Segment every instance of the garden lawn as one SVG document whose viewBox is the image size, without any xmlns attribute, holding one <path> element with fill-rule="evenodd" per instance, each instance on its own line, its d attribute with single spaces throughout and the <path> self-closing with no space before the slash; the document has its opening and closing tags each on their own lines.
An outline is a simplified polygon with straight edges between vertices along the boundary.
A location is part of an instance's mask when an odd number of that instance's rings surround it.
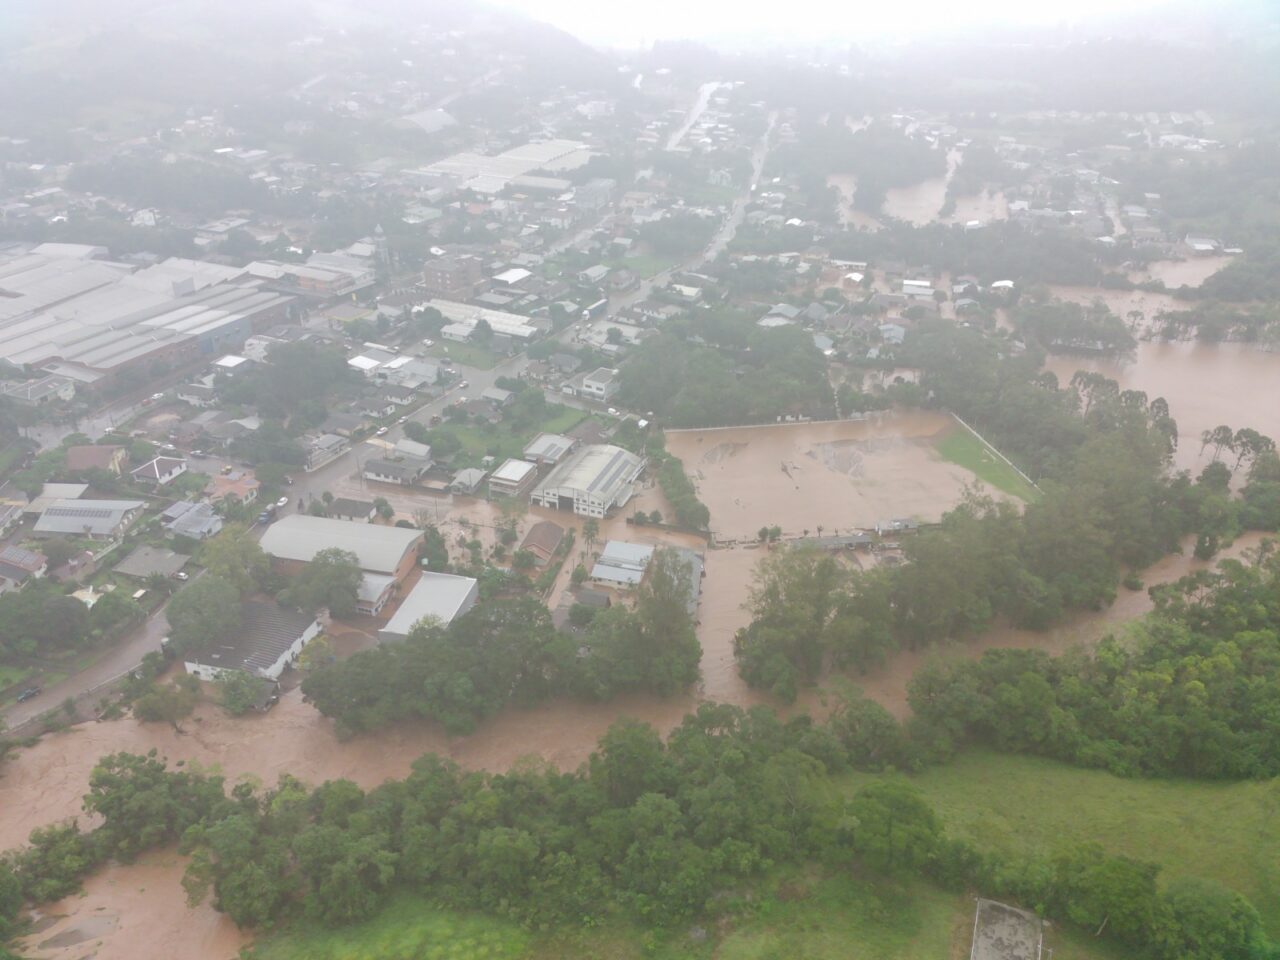
<svg viewBox="0 0 1280 960">
<path fill-rule="evenodd" d="M 1245 895 L 1254 903 L 1272 937 L 1280 935 L 1280 777 L 1269 781 L 1222 782 L 1173 779 L 1127 779 L 1050 760 L 969 750 L 953 761 L 907 778 L 923 791 L 952 834 L 968 838 L 985 850 L 1052 853 L 1061 843 L 1096 841 L 1107 851 L 1161 864 L 1164 879 L 1190 874 L 1215 879 Z M 875 777 L 857 773 L 847 779 L 851 790 Z"/>
<path fill-rule="evenodd" d="M 464 365 L 482 369 L 491 369 L 496 363 L 498 359 L 490 350 L 483 346 L 471 343 L 448 342 L 438 341 L 426 350 L 429 355 L 448 360 Z"/>
<path fill-rule="evenodd" d="M 510 423 L 502 421 L 495 425 L 469 423 L 459 424 L 447 420 L 432 430 L 453 434 L 461 443 L 463 449 L 461 456 L 469 462 L 490 455 L 500 458 L 518 458 L 522 456 L 524 446 L 539 433 L 562 433 L 572 428 L 587 417 L 587 413 L 582 410 L 557 404 L 548 404 L 544 418 L 532 428 L 515 431 Z"/>
<path fill-rule="evenodd" d="M 944 459 L 967 469 L 992 487 L 1028 502 L 1036 500 L 1040 493 L 1009 465 L 993 453 L 991 449 L 969 431 L 959 426 L 949 432 L 936 444 L 936 448 Z"/>
</svg>

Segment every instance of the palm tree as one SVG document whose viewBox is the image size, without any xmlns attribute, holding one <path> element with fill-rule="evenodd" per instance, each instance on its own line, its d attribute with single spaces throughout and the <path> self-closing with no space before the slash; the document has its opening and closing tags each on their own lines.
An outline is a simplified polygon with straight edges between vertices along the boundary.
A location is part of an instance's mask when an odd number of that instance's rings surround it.
<svg viewBox="0 0 1280 960">
<path fill-rule="evenodd" d="M 589 552 L 598 538 L 599 530 L 599 524 L 597 518 L 589 518 L 584 522 L 583 529 L 583 537 Z"/>
</svg>

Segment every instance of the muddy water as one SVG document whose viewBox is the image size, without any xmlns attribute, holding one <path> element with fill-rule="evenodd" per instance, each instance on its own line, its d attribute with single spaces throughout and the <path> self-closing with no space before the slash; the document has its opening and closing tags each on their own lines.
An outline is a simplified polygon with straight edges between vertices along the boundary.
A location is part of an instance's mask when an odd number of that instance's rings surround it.
<svg viewBox="0 0 1280 960">
<path fill-rule="evenodd" d="M 1115 314 L 1122 319 L 1128 321 L 1132 312 L 1142 315 L 1138 325 L 1140 329 L 1148 327 L 1157 313 L 1164 311 L 1177 311 L 1186 310 L 1189 304 L 1168 294 L 1154 293 L 1138 290 L 1107 290 L 1095 287 L 1052 285 L 1048 287 L 1053 297 L 1066 301 L 1088 305 L 1099 299 Z"/>
<path fill-rule="evenodd" d="M 1117 380 L 1122 388 L 1143 390 L 1152 398 L 1164 396 L 1179 427 L 1180 441 L 1174 462 L 1178 468 L 1197 471 L 1210 461 L 1211 453 L 1200 454 L 1200 433 L 1223 423 L 1235 429 L 1250 427 L 1280 440 L 1280 353 L 1262 351 L 1248 345 L 1232 343 L 1141 342 L 1132 360 L 1053 356 L 1046 364 L 1064 386 L 1078 369 L 1100 372 Z"/>
<path fill-rule="evenodd" d="M 874 231 L 882 228 L 882 224 L 874 216 L 854 207 L 854 198 L 856 193 L 857 177 L 851 174 L 834 174 L 828 176 L 826 182 L 828 186 L 836 188 L 838 194 L 837 209 L 840 223 L 845 226 Z"/>
<path fill-rule="evenodd" d="M 942 176 L 928 179 L 907 187 L 896 187 L 888 190 L 882 208 L 885 215 L 919 226 L 937 220 L 946 198 L 947 186 L 959 162 L 961 155 L 960 151 L 952 150 L 947 153 L 947 172 Z"/>
<path fill-rule="evenodd" d="M 933 412 L 881 414 L 862 420 L 667 433 L 667 448 L 681 460 L 712 515 L 711 526 L 718 540 L 751 540 L 762 526 L 780 525 L 786 535 L 798 535 L 822 526 L 825 532 L 873 527 L 877 521 L 904 516 L 934 521 L 960 501 L 965 485 L 977 479 L 966 470 L 941 459 L 934 446 L 938 437 L 955 426 L 951 418 Z"/>
<path fill-rule="evenodd" d="M 974 219 L 983 223 L 1008 219 L 1008 202 L 1003 192 L 985 189 L 978 194 L 956 198 L 955 212 L 943 222 L 952 223 L 966 223 Z"/>
<path fill-rule="evenodd" d="M 1218 256 L 1195 257 L 1183 260 L 1160 260 L 1151 262 L 1145 270 L 1131 272 L 1128 277 L 1135 282 L 1159 280 L 1172 290 L 1181 287 L 1199 287 L 1207 278 L 1220 270 L 1232 260 L 1232 256 L 1220 255 Z"/>
<path fill-rule="evenodd" d="M 550 703 L 532 710 L 509 710 L 467 737 L 449 738 L 436 729 L 406 723 L 346 744 L 333 737 L 331 726 L 291 691 L 269 715 L 236 719 L 206 704 L 184 726 L 185 732 L 123 720 L 81 726 L 68 733 L 48 737 L 8 759 L 0 786 L 0 850 L 21 843 L 32 827 L 76 815 L 91 767 L 102 754 L 116 750 L 147 751 L 221 770 L 231 782 L 246 777 L 270 784 L 285 770 L 313 784 L 345 776 L 367 788 L 408 773 L 412 761 L 428 750 L 450 757 L 468 769 L 504 770 L 522 757 L 537 756 L 568 770 L 584 761 L 611 722 L 623 715 L 639 719 L 666 733 L 703 698 L 747 706 L 770 700 L 746 688 L 737 675 L 732 655 L 732 634 L 749 619 L 744 609 L 753 570 L 762 549 L 709 550 L 699 633 L 704 649 L 700 690 L 664 701 L 643 697 L 623 698 L 608 704 Z M 59 919 L 27 942 L 41 960 L 71 960 L 94 955 L 99 960 L 167 960 L 178 955 L 193 960 L 229 960 L 246 938 L 207 904 L 187 907 L 180 885 L 183 859 L 163 850 L 132 866 L 111 866 L 88 879 L 85 897 L 71 897 L 45 911 Z M 989 648 L 1030 647 L 1058 653 L 1075 644 L 1088 645 L 1151 608 L 1146 592 L 1123 591 L 1109 610 L 1080 617 L 1053 631 L 1038 634 L 1001 627 L 947 652 L 973 658 Z M 907 713 L 907 683 L 929 654 L 909 651 L 894 657 L 885 669 L 856 680 L 866 693 L 900 717 Z M 1203 565 L 1188 554 L 1164 559 L 1145 574 L 1147 585 L 1171 581 Z M 809 690 L 793 708 L 821 715 L 827 710 L 820 690 Z M 1226 554 L 1239 555 L 1260 540 L 1253 536 L 1240 539 Z"/>
<path fill-rule="evenodd" d="M 877 701 L 900 718 L 908 715 L 907 688 L 912 677 L 926 661 L 935 656 L 952 656 L 976 659 L 989 649 L 1039 649 L 1056 656 L 1073 647 L 1089 648 L 1109 634 L 1117 633 L 1127 623 L 1150 612 L 1153 606 L 1146 589 L 1131 592 L 1120 586 L 1116 601 L 1105 610 L 1077 615 L 1064 624 L 1044 632 L 1021 630 L 1006 626 L 993 628 L 971 642 L 936 646 L 926 650 L 901 652 L 882 670 L 855 680 L 866 696 Z M 1257 547 L 1264 536 L 1252 533 L 1241 537 L 1210 562 L 1197 561 L 1192 555 L 1190 538 L 1183 544 L 1183 554 L 1169 555 L 1142 573 L 1145 587 L 1172 582 L 1194 571 L 1215 565 L 1221 559 L 1241 556 Z"/>
<path fill-rule="evenodd" d="M 96 872 L 85 882 L 84 891 L 44 908 L 38 932 L 22 940 L 23 956 L 38 960 L 164 960 L 183 957 L 192 960 L 232 960 L 250 940 L 207 902 L 197 907 L 188 907 L 180 882 L 186 860 L 171 850 L 154 852 L 131 866 L 113 865 Z"/>
</svg>

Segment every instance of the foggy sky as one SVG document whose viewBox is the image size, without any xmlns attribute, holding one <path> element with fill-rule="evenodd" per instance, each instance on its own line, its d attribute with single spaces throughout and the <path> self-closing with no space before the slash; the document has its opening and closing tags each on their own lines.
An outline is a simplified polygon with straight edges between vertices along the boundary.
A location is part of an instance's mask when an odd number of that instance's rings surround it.
<svg viewBox="0 0 1280 960">
<path fill-rule="evenodd" d="M 637 3 L 590 0 L 494 0 L 497 4 L 553 24 L 591 44 L 630 47 L 646 45 L 656 40 L 693 39 L 715 42 L 820 42 L 842 44 L 873 40 L 909 39 L 948 34 L 970 35 L 984 30 L 1014 27 L 1052 28 L 1086 24 L 1119 15 L 1149 14 L 1169 0 L 967 0 L 892 0 L 888 2 L 857 0 L 790 0 L 766 3 L 761 0 L 647 0 Z"/>
</svg>

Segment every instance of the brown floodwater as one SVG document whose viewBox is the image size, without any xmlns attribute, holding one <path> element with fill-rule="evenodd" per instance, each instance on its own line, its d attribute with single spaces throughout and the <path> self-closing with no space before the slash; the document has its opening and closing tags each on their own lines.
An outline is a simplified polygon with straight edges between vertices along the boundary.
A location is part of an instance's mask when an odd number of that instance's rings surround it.
<svg viewBox="0 0 1280 960">
<path fill-rule="evenodd" d="M 666 701 L 634 696 L 599 705 L 558 700 L 530 710 L 508 710 L 465 737 L 449 737 L 433 726 L 403 723 L 357 741 L 339 742 L 326 722 L 292 690 L 269 715 L 233 718 L 204 703 L 179 733 L 167 726 L 139 724 L 131 719 L 81 725 L 70 732 L 49 736 L 9 757 L 0 784 L 0 850 L 20 844 L 33 827 L 76 816 L 92 765 L 106 752 L 157 750 L 163 757 L 222 772 L 231 782 L 245 778 L 268 784 L 287 771 L 312 784 L 346 777 L 367 788 L 407 774 L 414 758 L 433 751 L 471 769 L 502 770 L 523 757 L 539 757 L 567 770 L 584 762 L 609 724 L 621 716 L 637 718 L 666 733 L 703 699 L 749 706 L 771 700 L 747 688 L 738 677 L 732 655 L 732 634 L 749 619 L 743 605 L 762 549 L 735 548 L 709 551 L 699 634 L 704 648 L 700 689 Z M 71 897 L 43 911 L 58 919 L 27 941 L 44 960 L 71 960 L 93 955 L 98 960 L 167 960 L 178 955 L 191 960 L 229 960 L 247 938 L 207 904 L 187 906 L 179 882 L 185 861 L 169 851 L 159 851 L 130 866 L 110 866 L 88 878 L 85 897 Z M 1151 608 L 1146 591 L 1123 591 L 1108 610 L 1084 615 L 1043 634 L 998 627 L 968 643 L 951 645 L 942 655 L 974 657 L 991 648 L 1030 647 L 1059 653 L 1076 643 L 1087 646 Z M 906 689 L 911 676 L 934 651 L 897 654 L 884 669 L 856 680 L 866 694 L 900 717 L 907 713 Z M 1167 557 L 1144 574 L 1147 585 L 1170 581 L 1204 565 L 1187 554 Z M 824 714 L 828 706 L 820 689 L 806 691 L 792 709 Z M 1244 536 L 1222 555 L 1237 556 L 1258 544 L 1260 536 Z"/>
<path fill-rule="evenodd" d="M 1050 285 L 1048 289 L 1054 298 L 1086 305 L 1100 299 L 1115 315 L 1128 322 L 1133 314 L 1139 314 L 1138 329 L 1148 328 L 1158 312 L 1166 311 L 1180 311 L 1188 309 L 1189 303 L 1169 294 L 1148 292 L 1140 290 L 1112 290 L 1089 286 Z"/>
<path fill-rule="evenodd" d="M 936 412 L 872 414 L 868 419 L 667 432 L 667 448 L 681 460 L 711 513 L 711 527 L 719 541 L 754 539 L 760 527 L 780 525 L 785 535 L 797 536 L 822 526 L 825 532 L 873 527 L 878 521 L 901 517 L 932 521 L 960 502 L 966 485 L 978 482 L 972 473 L 943 459 L 936 450 L 936 440 L 957 426 L 951 418 Z"/>
<path fill-rule="evenodd" d="M 887 215 L 919 226 L 937 220 L 945 202 L 948 184 L 960 161 L 961 151 L 952 150 L 947 153 L 947 170 L 943 176 L 931 178 L 906 187 L 898 187 L 887 189 L 882 211 Z"/>
<path fill-rule="evenodd" d="M 855 207 L 854 202 L 858 178 L 852 174 L 833 174 L 828 176 L 826 182 L 829 187 L 835 187 L 838 193 L 837 207 L 840 223 L 845 226 L 872 231 L 881 229 L 883 225 L 872 215 Z"/>
<path fill-rule="evenodd" d="M 1197 471 L 1211 460 L 1211 451 L 1201 452 L 1200 434 L 1223 423 L 1237 429 L 1248 426 L 1270 437 L 1280 439 L 1280 353 L 1264 351 L 1244 343 L 1140 342 L 1132 359 L 1051 356 L 1046 364 L 1064 386 L 1078 369 L 1099 372 L 1118 381 L 1122 389 L 1144 390 L 1150 398 L 1164 396 L 1179 427 L 1180 441 L 1174 464 L 1179 468 Z"/>
<path fill-rule="evenodd" d="M 234 960 L 250 939 L 207 902 L 195 907 L 188 906 L 180 883 L 186 860 L 171 849 L 149 853 L 132 865 L 113 864 L 95 872 L 84 884 L 84 891 L 42 908 L 38 931 L 21 942 L 23 955 L 34 960 L 135 960 Z"/>
<path fill-rule="evenodd" d="M 1149 264 L 1145 270 L 1129 272 L 1129 278 L 1135 282 L 1159 280 L 1172 290 L 1181 287 L 1199 287 L 1207 278 L 1220 270 L 1233 259 L 1228 255 L 1216 255 L 1177 260 L 1157 260 Z"/>
</svg>

